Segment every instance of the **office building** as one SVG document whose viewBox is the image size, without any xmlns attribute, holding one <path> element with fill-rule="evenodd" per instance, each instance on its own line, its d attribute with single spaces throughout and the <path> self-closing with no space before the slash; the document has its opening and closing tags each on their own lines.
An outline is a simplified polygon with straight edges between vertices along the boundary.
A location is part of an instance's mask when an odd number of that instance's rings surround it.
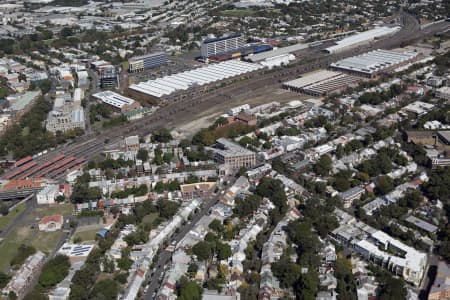
<svg viewBox="0 0 450 300">
<path fill-rule="evenodd" d="M 220 164 L 224 164 L 228 168 L 232 170 L 237 170 L 243 167 L 249 168 L 256 165 L 256 154 L 248 149 L 241 146 L 224 138 L 217 139 L 217 147 L 220 149 L 212 149 L 215 153 L 214 159 Z"/>
<path fill-rule="evenodd" d="M 84 130 L 85 126 L 85 119 L 84 110 L 81 105 L 81 101 L 83 97 L 82 93 L 80 89 L 76 89 L 76 91 L 74 94 L 74 98 L 69 94 L 67 93 L 59 95 L 56 98 L 53 106 L 53 110 L 49 112 L 46 123 L 46 129 L 51 132 L 56 133 L 57 131 L 64 132 L 75 129 L 79 128 Z"/>
<path fill-rule="evenodd" d="M 119 68 L 111 65 L 107 65 L 107 66 L 102 67 L 99 69 L 100 83 L 100 87 L 103 88 L 111 88 L 109 87 L 115 88 L 119 86 L 119 72 L 120 74 Z"/>
<path fill-rule="evenodd" d="M 130 58 L 128 62 L 129 64 L 129 72 L 132 73 L 140 72 L 146 70 L 158 67 L 167 63 L 168 62 L 166 54 L 163 52 L 157 52 L 155 53 L 147 54 L 147 55 Z"/>
<path fill-rule="evenodd" d="M 245 46 L 245 40 L 243 36 L 239 34 L 235 34 L 231 35 L 225 36 L 218 38 L 209 38 L 204 40 L 201 45 L 201 56 L 205 58 L 218 55 L 237 50 Z"/>
</svg>

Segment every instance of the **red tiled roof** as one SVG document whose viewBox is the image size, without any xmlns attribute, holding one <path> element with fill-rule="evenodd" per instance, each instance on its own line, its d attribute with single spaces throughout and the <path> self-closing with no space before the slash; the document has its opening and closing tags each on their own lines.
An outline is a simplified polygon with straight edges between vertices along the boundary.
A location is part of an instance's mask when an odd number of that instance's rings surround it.
<svg viewBox="0 0 450 300">
<path fill-rule="evenodd" d="M 63 221 L 63 216 L 61 215 L 54 215 L 50 216 L 47 216 L 41 219 L 39 223 L 40 224 L 47 224 L 51 222 L 60 223 L 64 222 Z"/>
</svg>

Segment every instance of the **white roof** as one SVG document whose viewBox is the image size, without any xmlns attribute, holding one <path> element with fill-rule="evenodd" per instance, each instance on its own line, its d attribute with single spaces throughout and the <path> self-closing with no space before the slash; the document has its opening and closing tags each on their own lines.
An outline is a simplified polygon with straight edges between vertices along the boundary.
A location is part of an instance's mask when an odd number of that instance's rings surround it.
<svg viewBox="0 0 450 300">
<path fill-rule="evenodd" d="M 207 84 L 250 72 L 263 68 L 262 66 L 240 61 L 233 60 L 195 69 L 145 82 L 135 84 L 130 86 L 130 89 L 159 98 L 165 95 L 169 95 L 180 90 L 185 90 L 193 86 Z"/>
<path fill-rule="evenodd" d="M 394 33 L 400 29 L 400 27 L 388 27 L 379 27 L 350 36 L 336 42 L 336 45 L 326 48 L 327 51 L 331 53 L 339 50 L 343 48 L 362 43 L 366 41 L 368 42 L 376 38 Z"/>
<path fill-rule="evenodd" d="M 103 91 L 105 92 L 101 92 L 94 94 L 93 93 L 93 97 L 100 99 L 103 102 L 118 108 L 122 108 L 125 105 L 130 105 L 136 102 L 132 99 L 121 95 L 111 91 Z"/>
<path fill-rule="evenodd" d="M 399 52 L 384 50 L 376 50 L 361 55 L 348 58 L 339 61 L 330 65 L 333 67 L 350 71 L 355 71 L 370 74 L 380 71 L 384 69 L 404 62 L 413 58 L 417 56 L 417 52 Z"/>
<path fill-rule="evenodd" d="M 268 51 L 260 53 L 247 56 L 247 59 L 253 62 L 256 62 L 271 58 L 282 55 L 303 50 L 308 48 L 310 44 L 298 43 L 293 45 L 292 45 L 272 50 L 273 51 Z"/>
<path fill-rule="evenodd" d="M 290 81 L 284 83 L 284 85 L 291 87 L 298 88 L 302 88 L 318 82 L 319 82 L 341 75 L 342 73 L 332 71 L 324 70 L 320 70 L 318 71 L 309 73 L 297 79 Z"/>
</svg>

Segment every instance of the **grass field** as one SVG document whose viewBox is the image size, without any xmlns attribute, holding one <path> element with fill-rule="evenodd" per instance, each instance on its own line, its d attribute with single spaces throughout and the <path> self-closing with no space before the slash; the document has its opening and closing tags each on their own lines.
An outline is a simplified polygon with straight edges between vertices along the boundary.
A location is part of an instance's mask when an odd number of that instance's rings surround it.
<svg viewBox="0 0 450 300">
<path fill-rule="evenodd" d="M 50 206 L 46 206 L 38 207 L 34 212 L 35 216 L 40 218 L 51 215 L 59 214 L 64 215 L 68 215 L 72 214 L 73 210 L 73 205 L 69 203 L 65 203 L 61 204 L 57 204 Z"/>
<path fill-rule="evenodd" d="M 22 243 L 34 246 L 38 250 L 48 254 L 55 248 L 62 235 L 62 231 L 54 232 L 40 232 L 36 229 L 32 229 L 28 226 L 21 226 L 12 231 L 0 244 L 0 251 L 1 255 L 0 260 L 0 271 L 7 271 L 9 268 L 9 264 L 15 254 L 17 249 Z"/>
<path fill-rule="evenodd" d="M 220 12 L 220 15 L 228 17 L 242 17 L 253 16 L 255 13 L 255 11 L 248 9 L 235 9 L 231 10 L 227 10 Z"/>
<path fill-rule="evenodd" d="M 49 253 L 54 250 L 63 234 L 63 231 L 51 232 L 42 232 L 38 231 L 36 218 L 41 218 L 45 216 L 57 214 L 68 215 L 72 214 L 73 206 L 70 204 L 59 204 L 52 206 L 42 206 L 35 209 L 23 216 L 18 226 L 12 230 L 0 244 L 0 271 L 8 271 L 10 262 L 14 256 L 17 248 L 23 243 L 34 246 L 38 250 L 48 254 Z M 11 218 L 9 222 L 19 214 L 15 211 L 15 215 Z M 1 223 L 6 221 L 0 219 Z M 25 207 L 23 204 L 22 211 Z"/>
<path fill-rule="evenodd" d="M 96 233 L 103 228 L 101 227 L 100 227 L 97 229 L 83 231 L 75 232 L 73 236 L 73 240 L 77 239 L 75 238 L 80 238 L 82 242 L 87 241 L 95 240 Z"/>
<path fill-rule="evenodd" d="M 25 208 L 25 204 L 24 203 L 20 203 L 22 204 L 17 205 L 17 207 L 12 210 L 8 215 L 0 217 L 0 230 L 3 230 L 10 222 L 16 218 L 16 216 L 20 214 Z"/>
</svg>

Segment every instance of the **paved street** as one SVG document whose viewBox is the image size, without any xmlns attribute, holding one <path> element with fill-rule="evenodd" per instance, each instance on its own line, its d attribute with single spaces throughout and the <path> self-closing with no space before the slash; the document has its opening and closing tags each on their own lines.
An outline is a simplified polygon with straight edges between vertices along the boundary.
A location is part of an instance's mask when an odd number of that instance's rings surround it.
<svg viewBox="0 0 450 300">
<path fill-rule="evenodd" d="M 152 299 L 152 294 L 159 289 L 160 283 L 159 278 L 164 271 L 164 267 L 169 263 L 172 255 L 172 252 L 161 250 L 156 266 L 156 269 L 152 275 L 153 270 L 151 270 L 146 282 L 150 283 L 149 284 L 147 291 L 143 298 L 146 300 Z M 175 236 L 169 241 L 176 241 L 177 244 L 196 224 L 203 216 L 207 215 L 212 207 L 219 202 L 220 194 L 220 190 L 217 195 L 213 198 L 206 202 L 204 202 L 200 210 L 195 214 L 193 218 L 190 222 L 185 224 Z M 233 179 L 227 187 L 232 185 L 235 180 Z"/>
</svg>

